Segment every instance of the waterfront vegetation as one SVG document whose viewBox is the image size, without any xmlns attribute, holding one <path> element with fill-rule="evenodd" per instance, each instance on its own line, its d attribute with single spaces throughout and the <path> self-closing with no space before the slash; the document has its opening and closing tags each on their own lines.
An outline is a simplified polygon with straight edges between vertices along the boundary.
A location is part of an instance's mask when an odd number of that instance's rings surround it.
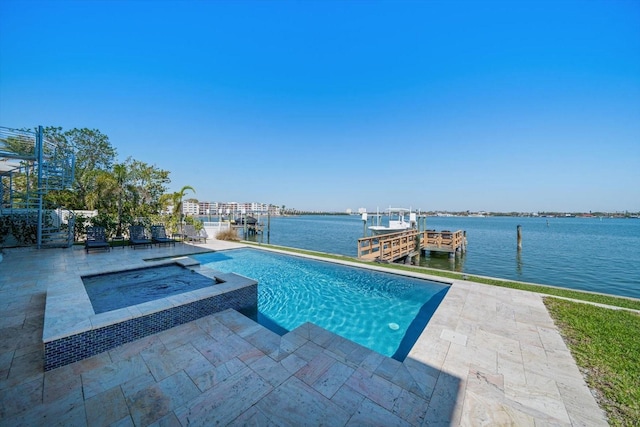
<svg viewBox="0 0 640 427">
<path fill-rule="evenodd" d="M 622 310 L 615 310 L 554 298 L 545 298 L 545 303 L 578 365 L 585 374 L 589 386 L 597 391 L 597 399 L 602 409 L 606 411 L 611 425 L 637 425 L 640 415 L 640 314 Z"/>
</svg>

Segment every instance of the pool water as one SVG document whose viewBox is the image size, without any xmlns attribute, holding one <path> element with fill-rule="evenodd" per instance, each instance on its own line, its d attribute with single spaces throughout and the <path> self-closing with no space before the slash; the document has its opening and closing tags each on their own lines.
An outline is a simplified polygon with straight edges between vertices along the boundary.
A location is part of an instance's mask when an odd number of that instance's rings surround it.
<svg viewBox="0 0 640 427">
<path fill-rule="evenodd" d="M 445 284 L 320 261 L 251 249 L 237 249 L 190 256 L 205 266 L 223 272 L 234 272 L 258 281 L 258 321 L 277 332 L 290 331 L 306 322 L 310 322 L 389 357 L 404 360 L 409 351 L 444 297 L 449 287 Z"/>
<path fill-rule="evenodd" d="M 96 314 L 131 306 L 214 285 L 214 280 L 177 264 L 166 265 L 81 277 L 92 305 Z"/>
</svg>

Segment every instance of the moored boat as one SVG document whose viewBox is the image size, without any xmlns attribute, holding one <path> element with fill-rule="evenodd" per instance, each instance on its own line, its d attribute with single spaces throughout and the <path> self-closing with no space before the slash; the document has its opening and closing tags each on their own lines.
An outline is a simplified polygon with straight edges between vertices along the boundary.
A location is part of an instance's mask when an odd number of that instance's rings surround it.
<svg viewBox="0 0 640 427">
<path fill-rule="evenodd" d="M 407 214 L 411 215 L 411 210 L 403 208 L 390 208 L 385 211 L 388 215 L 388 225 L 377 225 L 369 226 L 368 229 L 375 235 L 387 234 L 404 231 L 409 229 L 412 227 L 410 219 L 407 219 Z"/>
</svg>

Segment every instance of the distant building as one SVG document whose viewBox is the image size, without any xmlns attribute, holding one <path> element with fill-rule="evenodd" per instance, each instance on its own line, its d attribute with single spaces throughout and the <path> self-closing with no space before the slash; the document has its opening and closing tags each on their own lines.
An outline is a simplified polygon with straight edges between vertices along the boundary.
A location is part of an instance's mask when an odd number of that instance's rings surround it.
<svg viewBox="0 0 640 427">
<path fill-rule="evenodd" d="M 216 202 L 199 202 L 199 215 L 217 215 L 218 213 L 218 203 Z"/>
<path fill-rule="evenodd" d="M 269 213 L 275 216 L 281 215 L 281 210 L 280 206 L 254 202 L 245 202 L 241 203 L 235 202 L 183 201 L 183 205 L 182 209 L 183 215 L 192 216 L 212 216 L 225 215 L 236 216 L 242 213 L 257 215 L 266 215 Z M 174 206 L 170 205 L 162 212 L 165 214 L 172 214 Z"/>
<path fill-rule="evenodd" d="M 196 216 L 199 215 L 199 202 L 183 201 L 183 207 L 182 211 L 184 215 L 192 216 Z"/>
<path fill-rule="evenodd" d="M 203 201 L 197 202 L 183 201 L 183 214 L 195 216 L 217 216 L 221 215 L 225 216 L 229 215 L 234 217 L 244 213 L 254 215 L 265 215 L 269 214 L 276 216 L 281 214 L 280 207 L 275 205 L 255 202 L 219 202 Z"/>
</svg>

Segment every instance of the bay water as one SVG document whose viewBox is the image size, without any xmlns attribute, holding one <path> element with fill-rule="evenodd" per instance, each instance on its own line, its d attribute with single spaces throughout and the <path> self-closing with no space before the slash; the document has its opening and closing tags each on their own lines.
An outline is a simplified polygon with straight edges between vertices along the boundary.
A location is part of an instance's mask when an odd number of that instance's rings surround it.
<svg viewBox="0 0 640 427">
<path fill-rule="evenodd" d="M 553 218 L 537 217 L 427 217 L 427 229 L 466 230 L 468 243 L 467 252 L 452 259 L 445 254 L 421 257 L 422 266 L 506 279 L 630 297 L 640 298 L 640 219 L 560 217 Z M 268 237 L 265 216 L 260 219 L 265 225 L 264 235 L 255 237 L 257 241 L 272 244 L 355 257 L 357 253 L 357 239 L 369 234 L 359 216 L 313 215 L 309 216 L 271 217 Z M 517 225 L 522 227 L 523 242 L 521 251 L 517 250 Z"/>
</svg>

